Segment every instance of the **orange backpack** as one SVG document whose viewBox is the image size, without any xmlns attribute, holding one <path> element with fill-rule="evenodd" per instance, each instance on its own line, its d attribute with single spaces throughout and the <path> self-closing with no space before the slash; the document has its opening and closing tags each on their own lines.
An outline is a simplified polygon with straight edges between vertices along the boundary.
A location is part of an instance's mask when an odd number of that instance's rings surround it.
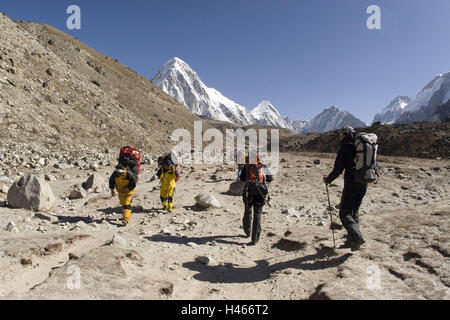
<svg viewBox="0 0 450 320">
<path fill-rule="evenodd" d="M 247 185 L 251 183 L 264 183 L 264 177 L 262 167 L 264 166 L 260 163 L 256 164 L 252 164 L 248 165 L 247 169 L 248 171 L 247 175 L 248 175 L 247 181 Z"/>
</svg>

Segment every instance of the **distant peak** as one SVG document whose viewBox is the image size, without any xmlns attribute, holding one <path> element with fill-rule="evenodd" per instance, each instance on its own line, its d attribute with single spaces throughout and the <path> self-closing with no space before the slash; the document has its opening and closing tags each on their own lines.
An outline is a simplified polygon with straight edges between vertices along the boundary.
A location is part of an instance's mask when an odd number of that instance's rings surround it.
<svg viewBox="0 0 450 320">
<path fill-rule="evenodd" d="M 338 112 L 340 111 L 338 107 L 336 106 L 332 106 L 328 108 L 323 111 L 331 111 Z"/>
<path fill-rule="evenodd" d="M 268 111 L 266 110 L 271 110 L 277 113 L 278 113 L 278 111 L 271 102 L 267 100 L 264 100 L 260 102 L 257 107 L 252 110 L 252 112 L 256 112 L 261 113 Z"/>
<path fill-rule="evenodd" d="M 393 100 L 411 100 L 411 98 L 407 96 L 404 96 L 400 95 L 398 96 Z"/>
<path fill-rule="evenodd" d="M 178 66 L 180 66 L 190 68 L 190 66 L 183 60 L 177 57 L 174 57 L 166 63 L 164 67 L 172 68 Z"/>
<path fill-rule="evenodd" d="M 181 63 L 185 63 L 183 60 L 177 57 L 175 57 L 173 58 L 167 62 L 170 63 L 174 63 L 178 62 Z"/>
<path fill-rule="evenodd" d="M 448 72 L 447 72 L 440 74 L 437 75 L 436 78 L 447 77 L 445 76 L 450 76 L 450 71 Z"/>
</svg>

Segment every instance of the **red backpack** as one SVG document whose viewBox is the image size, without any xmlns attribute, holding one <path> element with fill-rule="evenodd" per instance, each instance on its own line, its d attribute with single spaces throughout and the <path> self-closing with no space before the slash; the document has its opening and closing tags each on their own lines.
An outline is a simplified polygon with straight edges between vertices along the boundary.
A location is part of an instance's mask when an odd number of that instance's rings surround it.
<svg viewBox="0 0 450 320">
<path fill-rule="evenodd" d="M 129 159 L 133 159 L 137 161 L 137 169 L 136 167 L 137 180 L 138 182 L 141 164 L 141 152 L 137 149 L 136 149 L 132 146 L 121 147 L 119 155 L 119 159 L 126 162 L 128 158 Z"/>
</svg>

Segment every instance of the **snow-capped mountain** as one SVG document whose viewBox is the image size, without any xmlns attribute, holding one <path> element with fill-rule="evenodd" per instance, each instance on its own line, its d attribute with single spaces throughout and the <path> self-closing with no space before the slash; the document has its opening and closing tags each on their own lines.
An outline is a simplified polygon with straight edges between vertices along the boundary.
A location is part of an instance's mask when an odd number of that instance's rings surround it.
<svg viewBox="0 0 450 320">
<path fill-rule="evenodd" d="M 165 64 L 151 81 L 180 103 L 184 105 L 194 113 L 205 118 L 229 122 L 240 125 L 250 125 L 255 124 L 263 126 L 274 126 L 282 128 L 287 128 L 298 134 L 313 132 L 323 132 L 338 129 L 349 125 L 355 127 L 364 127 L 367 125 L 347 112 L 341 111 L 337 107 L 332 107 L 327 109 L 310 121 L 302 121 L 298 120 L 291 122 L 288 118 L 281 115 L 273 104 L 268 101 L 263 101 L 255 108 L 251 111 L 235 102 L 222 95 L 218 90 L 207 87 L 201 80 L 197 73 L 185 62 L 178 58 L 173 58 Z"/>
<path fill-rule="evenodd" d="M 390 104 L 379 113 L 376 114 L 374 118 L 373 123 L 378 122 L 385 124 L 391 124 L 395 122 L 401 115 L 404 111 L 405 107 L 411 102 L 411 98 L 406 96 L 397 96 Z"/>
<path fill-rule="evenodd" d="M 293 129 L 291 124 L 289 120 L 281 116 L 277 109 L 268 101 L 262 101 L 258 106 L 251 111 L 251 113 L 256 120 L 258 125 L 265 126 L 272 126 L 284 128 Z"/>
<path fill-rule="evenodd" d="M 312 119 L 306 122 L 301 130 L 300 134 L 315 132 L 321 133 L 324 132 L 340 129 L 347 126 L 351 126 L 354 128 L 359 128 L 368 126 L 364 122 L 358 119 L 349 113 L 348 112 L 339 110 L 336 106 L 334 106 L 324 110 L 324 111 Z"/>
<path fill-rule="evenodd" d="M 202 117 L 215 120 L 225 121 L 241 125 L 248 125 L 256 123 L 256 119 L 252 115 L 249 110 L 224 96 L 217 90 L 206 86 L 194 70 L 189 65 L 179 58 L 173 58 L 165 64 L 151 81 L 180 103 L 184 105 L 194 113 Z"/>
<path fill-rule="evenodd" d="M 396 123 L 404 123 L 428 121 L 438 121 L 436 114 L 436 109 L 440 106 L 444 105 L 450 98 L 450 72 L 438 75 L 423 89 L 419 93 L 405 108 L 401 116 L 397 119 Z"/>
<path fill-rule="evenodd" d="M 303 129 L 308 121 L 304 120 L 294 120 L 296 121 L 292 121 L 292 128 L 293 132 L 297 134 L 301 134 L 303 133 Z"/>
</svg>

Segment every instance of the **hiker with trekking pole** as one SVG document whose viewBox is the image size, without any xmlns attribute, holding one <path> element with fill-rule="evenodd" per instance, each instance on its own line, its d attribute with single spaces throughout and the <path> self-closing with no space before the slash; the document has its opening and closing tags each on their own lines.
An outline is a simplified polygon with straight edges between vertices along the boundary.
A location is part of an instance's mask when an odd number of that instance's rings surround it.
<svg viewBox="0 0 450 320">
<path fill-rule="evenodd" d="M 328 186 L 345 170 L 344 179 L 344 187 L 341 200 L 340 209 L 340 219 L 348 234 L 344 247 L 350 248 L 354 251 L 359 249 L 361 245 L 365 243 L 359 224 L 359 209 L 367 190 L 368 183 L 374 182 L 376 183 L 378 175 L 378 168 L 376 163 L 377 143 L 377 136 L 373 134 L 362 133 L 357 135 L 352 127 L 345 127 L 341 132 L 341 145 L 334 163 L 334 169 L 329 175 L 323 177 L 323 181 L 326 185 L 328 200 L 329 198 Z M 331 228 L 333 231 L 333 239 L 336 225 L 332 223 Z"/>
</svg>

